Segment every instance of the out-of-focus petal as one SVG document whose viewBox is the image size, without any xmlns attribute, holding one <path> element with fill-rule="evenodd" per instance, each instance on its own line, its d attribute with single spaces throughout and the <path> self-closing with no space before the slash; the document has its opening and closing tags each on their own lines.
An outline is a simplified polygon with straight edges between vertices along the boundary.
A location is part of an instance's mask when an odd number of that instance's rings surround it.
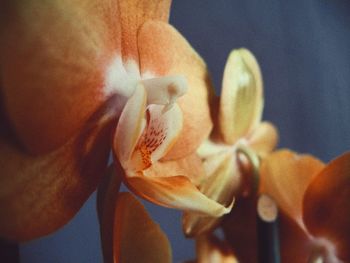
<svg viewBox="0 0 350 263">
<path fill-rule="evenodd" d="M 141 25 L 148 20 L 157 20 L 167 22 L 169 18 L 169 14 L 170 10 L 171 0 L 118 0 L 117 2 L 120 12 L 120 16 L 122 31 L 122 49 L 124 61 L 127 62 L 130 58 L 138 62 L 137 37 L 137 33 Z"/>
<path fill-rule="evenodd" d="M 107 118 L 100 119 L 98 113 L 78 135 L 63 146 L 47 155 L 33 156 L 23 153 L 9 130 L 5 129 L 0 129 L 0 211 L 0 236 L 13 240 L 22 241 L 31 239 L 51 233 L 69 221 L 80 208 L 89 196 L 96 188 L 101 175 L 105 169 L 108 157 L 113 121 Z M 6 126 L 2 120 L 0 122 L 2 127 Z"/>
<path fill-rule="evenodd" d="M 114 229 L 110 229 L 114 234 L 114 263 L 132 263 L 139 262 L 152 263 L 157 262 L 164 263 L 171 262 L 171 248 L 168 240 L 166 236 L 160 228 L 150 217 L 141 203 L 136 200 L 130 193 L 120 193 L 117 198 L 115 210 Z"/>
<path fill-rule="evenodd" d="M 212 155 L 215 155 L 220 153 L 228 149 L 231 146 L 223 145 L 225 144 L 220 144 L 209 139 L 207 139 L 201 144 L 197 150 L 198 155 L 203 158 L 206 158 Z"/>
<path fill-rule="evenodd" d="M 335 246 L 336 252 L 339 258 L 346 262 L 350 262 L 350 253 L 349 249 L 350 239 L 350 153 L 346 153 L 330 162 L 315 178 L 308 187 L 305 194 L 303 204 L 303 217 L 305 224 L 312 235 L 316 237 L 325 239 Z"/>
<path fill-rule="evenodd" d="M 196 240 L 196 246 L 197 258 L 196 263 L 238 263 L 238 261 L 233 253 L 232 249 L 230 248 L 229 244 L 224 241 L 220 240 L 214 236 L 200 235 Z"/>
<path fill-rule="evenodd" d="M 215 217 L 219 217 L 229 212 L 231 208 L 226 207 L 209 198 L 199 191 L 188 177 L 182 175 L 166 177 L 155 177 L 151 175 L 153 171 L 146 171 L 150 175 L 146 176 L 140 174 L 132 176 L 126 176 L 126 182 L 130 189 L 131 189 L 140 196 L 154 203 L 167 207 L 174 208 L 186 211 L 189 211 L 201 214 Z M 153 166 L 148 169 L 151 170 Z"/>
<path fill-rule="evenodd" d="M 100 231 L 102 250 L 103 251 L 104 263 L 109 263 L 113 262 L 113 241 L 114 235 L 113 231 L 114 224 L 115 208 L 120 185 L 122 176 L 124 171 L 118 162 L 111 165 L 107 170 L 98 188 L 97 195 L 97 209 L 100 227 Z"/>
<path fill-rule="evenodd" d="M 103 90 L 107 68 L 113 59 L 120 54 L 120 33 L 117 0 L 110 0 L 96 1 L 92 0 L 82 1 L 59 0 L 47 1 L 10 1 L 6 0 L 0 2 L 0 33 L 1 43 L 0 47 L 2 88 L 3 100 L 6 112 L 21 142 L 33 153 L 43 153 L 57 148 L 65 143 L 76 134 L 83 125 L 106 99 L 106 95 Z"/>
<path fill-rule="evenodd" d="M 231 207 L 234 201 L 234 194 L 238 189 L 240 182 L 240 173 L 235 158 L 229 154 L 225 153 L 223 153 L 210 157 L 204 161 L 205 175 L 199 186 L 199 190 L 208 197 L 226 207 Z M 196 236 L 211 229 L 219 223 L 219 218 L 206 217 L 193 213 L 185 212 L 183 218 L 183 227 L 184 233 L 188 236 Z"/>
<path fill-rule="evenodd" d="M 301 229 L 299 225 L 291 218 L 280 212 L 279 215 L 279 227 L 280 235 L 279 233 L 280 240 L 280 244 L 281 262 L 286 263 L 308 263 L 312 253 L 312 248 L 310 240 L 305 231 Z"/>
<path fill-rule="evenodd" d="M 309 155 L 299 155 L 287 150 L 280 150 L 270 155 L 264 159 L 260 170 L 261 176 L 261 187 L 260 191 L 269 195 L 275 200 L 280 208 L 289 216 L 302 225 L 302 202 L 304 194 L 311 181 L 324 166 L 324 164 L 319 160 Z"/>
<path fill-rule="evenodd" d="M 177 100 L 179 105 L 182 110 L 184 118 L 184 122 L 183 131 L 173 147 L 167 155 L 165 159 L 174 159 L 183 157 L 194 151 L 204 139 L 209 135 L 212 125 L 209 106 L 209 101 L 212 91 L 207 68 L 204 62 L 183 37 L 171 26 L 165 23 L 157 22 L 146 22 L 141 28 L 138 35 L 138 43 L 140 58 L 140 65 L 142 74 L 154 76 L 167 75 L 182 75 L 186 77 L 188 84 L 188 90 L 186 94 Z"/>
<path fill-rule="evenodd" d="M 231 52 L 227 61 L 224 72 L 220 103 L 219 116 L 219 124 L 224 141 L 229 144 L 235 143 L 237 139 L 247 134 L 255 128 L 256 128 L 261 119 L 263 104 L 263 90 L 261 72 L 258 64 L 252 53 L 245 49 L 239 49 Z"/>
<path fill-rule="evenodd" d="M 247 138 L 249 146 L 256 152 L 259 156 L 264 157 L 269 153 L 277 146 L 278 140 L 278 132 L 275 126 L 272 124 L 268 122 L 262 122 L 257 126 Z"/>
</svg>

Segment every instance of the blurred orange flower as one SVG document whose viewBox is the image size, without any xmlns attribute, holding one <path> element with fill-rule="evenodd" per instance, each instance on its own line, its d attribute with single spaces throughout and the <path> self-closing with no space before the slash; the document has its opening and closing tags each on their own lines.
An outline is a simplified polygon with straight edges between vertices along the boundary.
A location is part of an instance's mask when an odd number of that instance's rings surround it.
<svg viewBox="0 0 350 263">
<path fill-rule="evenodd" d="M 233 203 L 235 195 L 244 187 L 243 178 L 240 170 L 238 158 L 238 151 L 242 150 L 252 158 L 259 162 L 258 156 L 264 157 L 277 145 L 278 135 L 276 128 L 271 124 L 267 122 L 261 122 L 263 106 L 263 88 L 261 74 L 258 64 L 254 56 L 246 49 L 233 50 L 228 58 L 225 68 L 221 95 L 216 109 L 217 115 L 216 124 L 210 138 L 201 145 L 197 152 L 202 159 L 206 176 L 201 178 L 198 184 L 201 191 L 207 196 L 228 207 Z M 190 212 L 185 212 L 183 219 L 183 226 L 185 234 L 189 236 L 196 236 L 213 228 L 219 222 L 218 218 L 206 217 Z"/>
</svg>

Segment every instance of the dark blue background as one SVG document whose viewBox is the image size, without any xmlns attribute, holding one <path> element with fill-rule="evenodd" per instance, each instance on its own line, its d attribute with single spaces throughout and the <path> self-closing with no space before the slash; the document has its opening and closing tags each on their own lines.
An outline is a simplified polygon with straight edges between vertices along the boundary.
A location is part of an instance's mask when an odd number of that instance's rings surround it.
<svg viewBox="0 0 350 263">
<path fill-rule="evenodd" d="M 326 162 L 350 148 L 350 1 L 306 0 L 282 1 L 274 0 L 228 1 L 220 0 L 212 1 L 208 0 L 184 1 L 174 1 L 171 16 L 171 22 L 183 34 L 206 61 L 211 71 L 216 89 L 220 90 L 223 68 L 230 50 L 234 48 L 247 47 L 255 54 L 262 68 L 265 87 L 265 103 L 264 118 L 276 124 L 280 131 L 280 146 L 291 148 L 298 151 L 312 153 Z M 21 254 L 22 262 L 49 262 L 56 263 L 102 262 L 100 249 L 98 227 L 95 209 L 95 197 L 93 195 L 72 222 L 56 233 L 45 238 L 30 242 L 21 246 Z M 194 256 L 194 242 L 187 241 L 182 237 L 179 212 L 147 204 L 153 215 L 167 233 L 171 241 L 174 253 L 174 261 L 178 262 Z"/>
</svg>

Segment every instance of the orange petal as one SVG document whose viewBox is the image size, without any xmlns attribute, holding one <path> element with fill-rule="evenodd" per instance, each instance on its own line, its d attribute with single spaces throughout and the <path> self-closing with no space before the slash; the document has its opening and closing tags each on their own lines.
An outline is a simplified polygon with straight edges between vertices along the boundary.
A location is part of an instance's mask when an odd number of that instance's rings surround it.
<svg viewBox="0 0 350 263">
<path fill-rule="evenodd" d="M 64 0 L 43 1 L 33 1 L 1 1 L 0 7 L 2 11 L 1 22 L 1 41 L 0 52 L 1 60 L 2 94 L 7 113 L 21 142 L 33 153 L 42 153 L 53 150 L 67 142 L 72 136 L 76 135 L 85 122 L 106 99 L 104 90 L 106 70 L 112 61 L 120 52 L 120 32 L 116 0 L 94 1 L 90 0 L 85 2 Z M 40 135 L 40 141 L 36 138 Z"/>
<path fill-rule="evenodd" d="M 315 178 L 311 183 L 307 189 L 304 198 L 303 217 L 305 224 L 312 235 L 316 237 L 325 239 L 334 245 L 339 258 L 346 262 L 350 262 L 350 253 L 349 249 L 350 239 L 350 153 L 348 152 L 330 162 Z"/>
<path fill-rule="evenodd" d="M 131 59 L 138 61 L 137 40 L 137 33 L 141 25 L 148 20 L 157 20 L 167 22 L 169 18 L 169 14 L 171 2 L 171 0 L 145 0 L 141 1 L 137 0 L 118 0 L 117 4 L 119 8 L 120 12 L 121 25 L 122 29 L 122 48 L 124 61 L 126 62 Z"/>
<path fill-rule="evenodd" d="M 196 154 L 191 154 L 184 158 L 175 160 L 167 161 L 161 161 L 157 162 L 152 165 L 152 169 L 148 169 L 144 171 L 145 176 L 160 177 L 164 177 L 171 176 L 175 174 L 185 174 L 194 185 L 198 186 L 203 179 L 203 176 L 205 173 L 202 161 Z"/>
<path fill-rule="evenodd" d="M 302 217 L 302 202 L 304 194 L 311 181 L 324 166 L 322 162 L 315 158 L 309 155 L 298 155 L 288 150 L 280 150 L 270 155 L 263 160 L 260 172 L 261 172 L 261 192 L 266 193 L 275 199 L 280 208 L 290 217 L 302 224 L 301 215 Z"/>
<path fill-rule="evenodd" d="M 116 202 L 119 191 L 121 181 L 121 177 L 124 171 L 119 163 L 111 165 L 108 169 L 103 179 L 98 188 L 97 197 L 97 208 L 100 226 L 100 231 L 104 262 L 107 263 L 113 262 L 113 241 L 114 235 L 112 230 L 114 225 L 114 218 Z"/>
<path fill-rule="evenodd" d="M 88 125 L 74 138 L 57 150 L 46 155 L 34 156 L 23 153 L 9 132 L 5 134 L 6 130 L 1 129 L 0 140 L 0 208 L 0 236 L 13 240 L 21 241 L 31 239 L 51 233 L 69 221 L 80 208 L 92 192 L 96 189 L 101 173 L 105 169 L 110 149 L 109 146 L 112 127 L 109 119 L 91 119 Z M 96 114 L 96 118 L 101 115 Z"/>
<path fill-rule="evenodd" d="M 120 193 L 117 198 L 115 210 L 114 229 L 110 229 L 114 234 L 114 263 L 126 263 L 143 262 L 147 263 L 160 262 L 164 263 L 171 262 L 171 250 L 169 242 L 166 236 L 160 228 L 159 225 L 152 221 L 152 220 L 141 203 L 136 200 L 130 193 Z"/>
<path fill-rule="evenodd" d="M 278 132 L 275 126 L 272 124 L 268 122 L 262 122 L 257 126 L 247 138 L 249 146 L 259 155 L 262 157 L 264 157 L 269 153 L 277 146 L 278 140 Z"/>
<path fill-rule="evenodd" d="M 212 126 L 208 102 L 212 91 L 207 68 L 204 62 L 183 37 L 171 26 L 167 24 L 159 22 L 147 22 L 141 28 L 138 35 L 138 42 L 140 57 L 141 74 L 157 76 L 166 75 L 182 75 L 186 77 L 188 84 L 188 90 L 186 94 L 177 100 L 179 105 L 182 110 L 184 118 L 183 131 L 174 146 L 166 156 L 167 159 L 174 159 L 183 157 L 194 151 L 209 134 Z"/>
<path fill-rule="evenodd" d="M 126 176 L 126 183 L 132 190 L 140 196 L 156 204 L 172 208 L 188 211 L 210 216 L 219 217 L 229 212 L 230 210 L 201 193 L 189 179 L 188 177 L 182 176 L 160 177 L 156 177 L 149 175 L 153 172 L 148 171 L 149 176 L 140 175 Z M 148 169 L 152 170 L 152 167 Z"/>
<path fill-rule="evenodd" d="M 283 213 L 279 213 L 279 229 L 280 233 L 279 235 L 280 239 L 281 257 L 281 262 L 286 263 L 309 263 L 309 260 L 312 255 L 312 248 L 310 240 L 306 233 L 300 227 L 292 218 L 290 218 Z"/>
<path fill-rule="evenodd" d="M 235 143 L 237 139 L 247 134 L 255 128 L 256 128 L 261 119 L 263 104 L 263 92 L 261 72 L 258 64 L 254 56 L 247 49 L 239 49 L 231 52 L 227 61 L 225 68 L 220 102 L 219 121 L 221 131 L 224 141 L 229 144 Z"/>
<path fill-rule="evenodd" d="M 196 240 L 197 263 L 239 263 L 228 243 L 224 241 L 220 240 L 214 236 L 200 235 Z"/>
<path fill-rule="evenodd" d="M 204 165 L 206 173 L 206 177 L 203 178 L 199 186 L 199 190 L 208 197 L 226 207 L 231 207 L 234 201 L 234 194 L 238 189 L 240 182 L 240 174 L 234 156 L 226 153 L 220 153 L 222 154 L 215 155 L 208 158 L 204 161 Z M 196 236 L 206 232 L 216 226 L 219 222 L 219 218 L 205 217 L 194 213 L 186 212 L 183 217 L 183 229 L 186 236 Z"/>
</svg>

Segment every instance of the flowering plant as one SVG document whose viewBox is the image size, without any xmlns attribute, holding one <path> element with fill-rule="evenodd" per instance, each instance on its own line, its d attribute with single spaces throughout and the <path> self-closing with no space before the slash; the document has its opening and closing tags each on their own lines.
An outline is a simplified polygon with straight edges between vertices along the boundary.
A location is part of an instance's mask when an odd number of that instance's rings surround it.
<svg viewBox="0 0 350 263">
<path fill-rule="evenodd" d="M 326 165 L 310 155 L 299 155 L 288 150 L 274 151 L 279 134 L 273 124 L 261 120 L 264 101 L 262 73 L 254 55 L 246 49 L 234 50 L 229 56 L 224 72 L 221 97 L 214 96 L 206 64 L 178 31 L 168 23 L 170 1 L 127 1 L 123 0 L 99 1 L 17 1 L 0 2 L 1 13 L 0 50 L 0 200 L 0 236 L 11 241 L 26 241 L 51 233 L 67 223 L 76 213 L 94 190 L 98 189 L 97 207 L 100 225 L 104 262 L 171 262 L 171 248 L 166 236 L 147 214 L 141 204 L 129 193 L 118 193 L 121 181 L 135 194 L 153 203 L 183 211 L 183 229 L 186 236 L 197 241 L 197 262 L 254 262 L 264 260 L 260 242 L 262 225 L 265 230 L 279 219 L 280 247 L 282 262 L 297 262 L 322 260 L 326 262 L 347 262 L 349 258 L 347 247 L 349 243 L 349 154 L 345 154 Z M 223 229 L 224 237 L 220 239 L 215 234 L 215 229 Z M 108 167 L 110 152 L 113 160 Z"/>
</svg>

